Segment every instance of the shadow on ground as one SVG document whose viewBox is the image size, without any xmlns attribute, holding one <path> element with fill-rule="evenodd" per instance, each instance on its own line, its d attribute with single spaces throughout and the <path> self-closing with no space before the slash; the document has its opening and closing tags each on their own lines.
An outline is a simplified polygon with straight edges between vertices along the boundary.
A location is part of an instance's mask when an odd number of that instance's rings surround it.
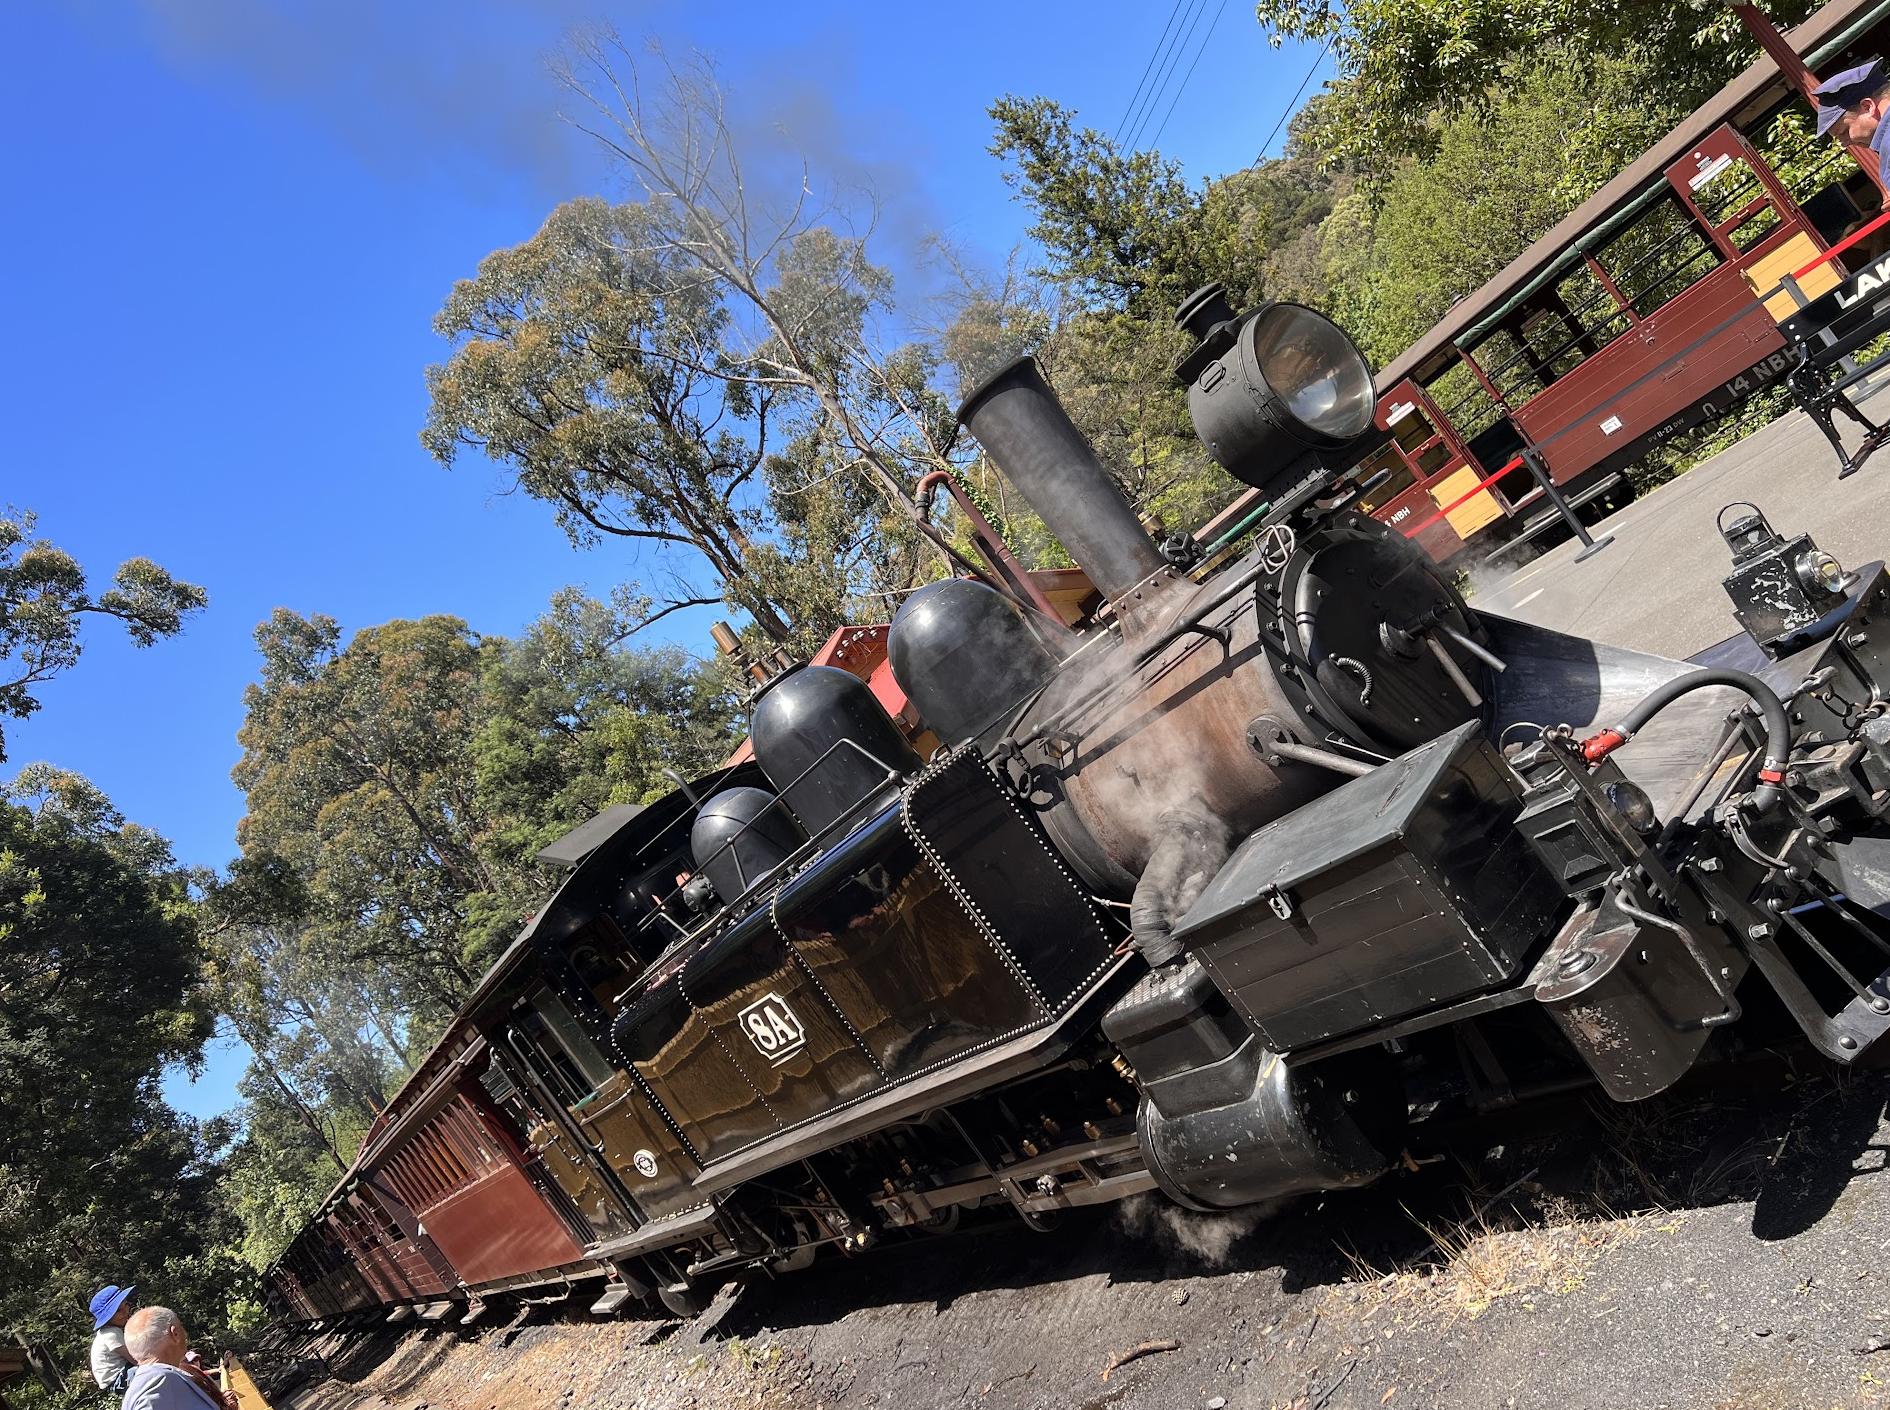
<svg viewBox="0 0 1890 1410">
<path fill-rule="evenodd" d="M 1505 1119 L 1486 1118 L 1450 1143 L 1441 1158 L 1361 1191 L 1308 1198 L 1273 1214 L 1194 1215 L 1151 1195 L 1117 1208 L 1072 1212 L 1057 1229 L 1038 1235 L 1005 1218 L 922 1243 L 901 1242 L 792 1276 L 753 1282 L 715 1328 L 716 1338 L 744 1338 L 840 1320 L 855 1312 L 895 1305 L 927 1305 L 941 1313 L 969 1295 L 1103 1278 L 1116 1285 L 1243 1272 L 1269 1274 L 1289 1294 L 1394 1272 L 1441 1267 L 1473 1235 L 1523 1229 L 1545 1229 L 1652 1209 L 1683 1210 L 1740 1201 L 1753 1203 L 1752 1234 L 1763 1240 L 1786 1239 L 1816 1224 L 1884 1167 L 1888 1147 L 1881 1138 L 1890 1075 L 1835 1076 L 1820 1072 L 1764 1091 L 1730 1094 L 1721 1089 L 1622 1107 L 1593 1096 L 1560 1101 Z"/>
<path fill-rule="evenodd" d="M 1624 1107 L 1594 1096 L 1562 1098 L 1511 1113 L 1480 1116 L 1441 1142 L 1436 1158 L 1363 1191 L 1306 1199 L 1273 1214 L 1196 1215 L 1149 1195 L 1117 1208 L 1074 1212 L 1049 1233 L 1033 1233 L 1001 1215 L 946 1236 L 898 1241 L 779 1279 L 758 1278 L 691 1325 L 650 1315 L 642 1342 L 719 1343 L 735 1348 L 791 1330 L 830 1327 L 857 1313 L 945 1313 L 961 1302 L 1007 1291 L 1044 1291 L 1092 1280 L 1115 1287 L 1250 1273 L 1291 1295 L 1403 1272 L 1442 1270 L 1477 1235 L 1551 1230 L 1641 1211 L 1696 1209 L 1736 1202 L 1750 1204 L 1752 1237 L 1782 1241 L 1846 1210 L 1890 1157 L 1883 1134 L 1890 1075 L 1792 1071 L 1781 1063 L 1721 1071 L 1713 1087 Z M 278 1340 L 257 1350 L 252 1367 L 300 1410 L 349 1410 L 370 1401 L 386 1405 L 419 1390 L 466 1332 L 389 1327 Z M 575 1300 L 568 1309 L 521 1308 L 509 1325 L 500 1310 L 477 1335 L 501 1343 L 550 1333 L 542 1324 L 584 1320 Z"/>
</svg>

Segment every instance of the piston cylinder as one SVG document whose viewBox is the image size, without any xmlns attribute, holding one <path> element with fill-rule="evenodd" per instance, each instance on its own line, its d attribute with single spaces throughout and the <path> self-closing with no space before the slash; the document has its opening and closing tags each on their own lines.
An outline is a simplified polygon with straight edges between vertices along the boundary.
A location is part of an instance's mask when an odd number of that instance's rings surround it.
<svg viewBox="0 0 1890 1410">
<path fill-rule="evenodd" d="M 1137 1128 L 1146 1163 L 1162 1191 L 1179 1204 L 1201 1210 L 1227 1210 L 1303 1193 L 1359 1187 L 1375 1180 L 1391 1168 L 1404 1118 L 1402 1090 L 1371 1054 L 1352 1054 L 1301 1067 L 1265 1050 L 1254 1036 L 1217 1071 L 1207 1068 L 1199 1076 L 1224 1087 L 1233 1078 L 1242 1090 L 1231 1099 L 1169 1112 L 1147 1098 L 1138 1107 Z"/>
</svg>

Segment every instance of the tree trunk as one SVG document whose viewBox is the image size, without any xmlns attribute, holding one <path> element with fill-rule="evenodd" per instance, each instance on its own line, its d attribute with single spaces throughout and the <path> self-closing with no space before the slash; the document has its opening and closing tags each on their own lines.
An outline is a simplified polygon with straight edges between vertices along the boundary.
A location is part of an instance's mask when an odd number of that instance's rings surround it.
<svg viewBox="0 0 1890 1410">
<path fill-rule="evenodd" d="M 313 1112 L 283 1078 L 275 1066 L 255 1044 L 250 1044 L 254 1060 L 282 1096 L 294 1109 L 305 1125 L 321 1144 L 339 1173 L 345 1174 L 348 1166 Z"/>
</svg>

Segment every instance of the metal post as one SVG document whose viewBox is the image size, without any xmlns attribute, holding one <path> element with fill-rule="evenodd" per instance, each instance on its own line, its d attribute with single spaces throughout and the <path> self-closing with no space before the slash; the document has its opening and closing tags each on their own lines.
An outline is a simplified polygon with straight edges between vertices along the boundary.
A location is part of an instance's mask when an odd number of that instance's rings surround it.
<svg viewBox="0 0 1890 1410">
<path fill-rule="evenodd" d="M 1584 546 L 1575 556 L 1575 562 L 1582 562 L 1614 541 L 1612 534 L 1597 540 L 1592 537 L 1554 484 L 1551 477 L 1534 448 L 1526 448 L 1520 453 L 1520 457 L 1548 498 Z"/>
</svg>

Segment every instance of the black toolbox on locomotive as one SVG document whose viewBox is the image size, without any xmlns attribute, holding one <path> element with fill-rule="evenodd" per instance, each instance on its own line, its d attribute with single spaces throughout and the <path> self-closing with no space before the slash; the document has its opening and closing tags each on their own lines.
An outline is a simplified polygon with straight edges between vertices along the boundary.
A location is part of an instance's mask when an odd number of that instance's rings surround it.
<svg viewBox="0 0 1890 1410">
<path fill-rule="evenodd" d="M 1477 722 L 1468 723 L 1360 777 L 1251 835 L 1183 919 L 1176 932 L 1273 1051 L 1284 1052 L 1493 988 L 1517 976 L 1554 922 L 1565 896 L 1513 826 L 1522 807 L 1519 784 Z"/>
</svg>

